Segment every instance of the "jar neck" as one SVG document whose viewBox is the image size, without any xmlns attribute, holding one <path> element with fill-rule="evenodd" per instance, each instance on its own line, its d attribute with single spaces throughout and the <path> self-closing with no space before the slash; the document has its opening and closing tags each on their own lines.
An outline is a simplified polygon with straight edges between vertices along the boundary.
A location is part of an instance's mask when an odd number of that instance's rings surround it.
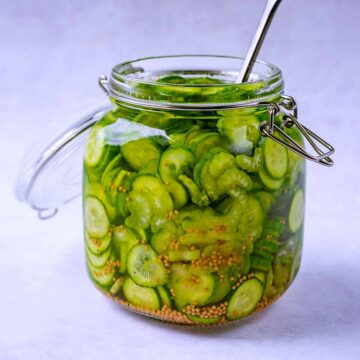
<svg viewBox="0 0 360 360">
<path fill-rule="evenodd" d="M 109 83 L 110 99 L 117 104 L 122 105 L 128 104 L 151 107 L 170 108 L 178 107 L 193 108 L 205 108 L 211 106 L 230 106 L 234 104 L 245 106 L 260 102 L 274 101 L 283 93 L 284 85 L 281 71 L 273 65 L 257 61 L 253 69 L 249 82 L 238 84 L 234 82 L 244 59 L 232 57 L 199 55 L 197 56 L 171 56 L 142 59 L 117 65 L 113 68 Z"/>
</svg>

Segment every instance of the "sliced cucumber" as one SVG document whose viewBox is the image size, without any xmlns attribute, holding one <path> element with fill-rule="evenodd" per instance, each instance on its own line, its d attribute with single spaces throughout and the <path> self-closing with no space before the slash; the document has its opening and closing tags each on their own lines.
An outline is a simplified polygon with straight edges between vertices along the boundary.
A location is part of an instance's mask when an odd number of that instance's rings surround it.
<svg viewBox="0 0 360 360">
<path fill-rule="evenodd" d="M 260 271 L 256 271 L 253 273 L 256 278 L 259 279 L 265 286 L 266 278 L 266 273 Z"/>
<path fill-rule="evenodd" d="M 191 174 L 191 170 L 194 164 L 195 158 L 191 151 L 184 148 L 173 148 L 169 147 L 162 155 L 159 164 L 159 168 L 158 172 L 165 185 L 171 194 L 174 200 L 175 208 L 178 209 L 186 205 L 188 200 L 188 196 L 186 191 L 184 187 L 176 180 L 177 176 L 184 174 Z"/>
<path fill-rule="evenodd" d="M 178 179 L 184 186 L 190 195 L 191 199 L 193 203 L 199 206 L 205 206 L 209 205 L 210 201 L 208 197 L 205 192 L 200 191 L 200 190 L 197 184 L 190 178 L 185 175 L 179 175 Z"/>
<path fill-rule="evenodd" d="M 255 243 L 255 247 L 258 249 L 261 249 L 270 253 L 277 253 L 279 250 L 279 245 L 277 240 L 273 240 L 261 239 Z"/>
<path fill-rule="evenodd" d="M 251 173 L 258 172 L 258 171 L 261 167 L 263 163 L 263 153 L 261 148 L 256 148 L 252 157 L 247 155 L 237 155 L 236 158 L 236 165 L 241 169 Z"/>
<path fill-rule="evenodd" d="M 125 277 L 123 276 L 119 276 L 114 282 L 109 291 L 111 295 L 116 295 L 122 291 L 123 283 L 124 285 Z"/>
<path fill-rule="evenodd" d="M 230 299 L 229 302 L 226 315 L 229 320 L 234 320 L 242 318 L 248 315 L 255 310 L 256 306 L 261 299 L 263 295 L 263 286 L 261 281 L 256 278 L 252 278 L 247 280 L 240 285 L 234 293 Z"/>
<path fill-rule="evenodd" d="M 97 283 L 103 287 L 108 287 L 112 285 L 115 273 L 115 268 L 111 266 L 110 265 L 109 267 L 107 262 L 103 267 L 99 268 L 98 268 L 94 266 L 89 262 L 87 262 L 88 269 L 91 276 Z M 115 256 L 112 256 L 109 260 L 109 262 L 111 262 L 115 260 Z"/>
<path fill-rule="evenodd" d="M 107 158 L 108 150 L 109 152 L 109 147 L 106 143 L 104 131 L 103 127 L 98 125 L 94 125 L 91 130 L 88 136 L 85 147 L 84 160 L 87 167 L 92 168 L 96 167 Z"/>
<path fill-rule="evenodd" d="M 129 277 L 127 277 L 124 282 L 123 287 L 123 293 L 126 300 L 133 305 L 146 309 L 153 310 L 159 310 L 161 306 L 159 298 L 156 290 L 152 288 L 144 287 L 138 285 Z"/>
<path fill-rule="evenodd" d="M 260 202 L 263 208 L 265 214 L 267 214 L 270 210 L 271 207 L 274 202 L 275 198 L 274 195 L 268 192 L 264 191 L 258 191 L 254 193 L 254 195 Z"/>
<path fill-rule="evenodd" d="M 151 245 L 158 254 L 166 253 L 169 249 L 171 242 L 175 240 L 176 239 L 176 235 L 177 228 L 175 224 L 170 222 L 168 222 L 165 227 L 161 228 L 161 229 L 154 233 L 151 239 Z"/>
<path fill-rule="evenodd" d="M 264 154 L 264 158 L 265 166 L 270 176 L 276 179 L 280 179 L 284 177 L 288 169 L 288 152 L 286 148 L 282 145 L 269 138 L 266 138 L 263 144 Z"/>
<path fill-rule="evenodd" d="M 132 182 L 132 189 L 142 193 L 146 193 L 151 200 L 154 214 L 158 215 L 162 215 L 168 213 L 173 210 L 174 206 L 172 199 L 165 187 L 157 177 L 150 175 L 140 175 Z"/>
<path fill-rule="evenodd" d="M 195 156 L 199 158 L 202 155 L 215 147 L 223 145 L 222 144 L 222 140 L 221 136 L 217 133 L 212 133 L 211 132 L 201 135 L 194 139 L 195 144 L 194 149 Z"/>
<path fill-rule="evenodd" d="M 152 204 L 151 200 L 147 194 L 135 191 L 131 191 L 127 199 L 128 203 L 128 209 L 131 215 L 126 218 L 125 223 L 129 227 L 145 229 L 149 227 L 153 213 L 152 208 Z"/>
<path fill-rule="evenodd" d="M 112 236 L 110 232 L 103 238 L 101 239 L 92 238 L 85 230 L 85 242 L 87 247 L 93 254 L 98 255 L 102 254 L 102 253 L 108 249 L 111 243 L 111 240 Z"/>
<path fill-rule="evenodd" d="M 261 168 L 258 173 L 261 181 L 267 189 L 272 190 L 277 190 L 281 188 L 284 182 L 284 180 L 285 178 L 278 179 L 274 179 L 264 168 Z"/>
<path fill-rule="evenodd" d="M 105 237 L 109 232 L 110 224 L 109 218 L 105 207 L 103 203 L 97 198 L 93 196 L 86 196 L 84 203 L 84 217 L 85 227 L 90 236 L 96 238 L 100 239 Z"/>
<path fill-rule="evenodd" d="M 258 256 L 251 256 L 251 269 L 253 270 L 257 270 L 261 271 L 266 272 L 270 270 L 272 266 L 272 262 L 268 260 Z"/>
<path fill-rule="evenodd" d="M 252 251 L 252 255 L 262 258 L 271 262 L 274 260 L 274 256 L 272 255 L 268 252 L 264 250 L 255 248 L 253 252 Z"/>
<path fill-rule="evenodd" d="M 160 158 L 160 151 L 158 147 L 150 140 L 146 139 L 140 139 L 138 140 L 131 141 L 125 144 L 121 148 L 121 152 L 128 164 L 136 171 L 140 170 L 140 168 L 148 162 L 152 160 L 156 160 Z"/>
<path fill-rule="evenodd" d="M 158 293 L 161 302 L 161 306 L 166 306 L 169 308 L 171 308 L 172 304 L 171 298 L 168 290 L 163 286 L 157 286 L 156 289 Z"/>
<path fill-rule="evenodd" d="M 153 287 L 165 284 L 168 278 L 166 268 L 160 260 L 154 250 L 148 245 L 140 244 L 135 246 L 134 246 L 128 255 L 127 262 L 127 270 L 133 281 L 137 284 L 141 286 Z"/>
<path fill-rule="evenodd" d="M 219 276 L 214 277 L 216 278 L 214 289 L 210 299 L 208 302 L 210 304 L 216 303 L 221 301 L 230 293 L 232 286 L 232 284 L 227 273 L 223 273 L 224 276 L 221 280 Z"/>
<path fill-rule="evenodd" d="M 139 174 L 146 174 L 155 175 L 156 177 L 158 170 L 158 159 L 153 159 L 155 160 L 151 160 L 144 164 L 139 171 Z"/>
<path fill-rule="evenodd" d="M 290 207 L 289 216 L 288 223 L 289 221 L 289 226 L 290 230 L 294 233 L 298 231 L 301 227 L 303 223 L 304 217 L 304 207 L 305 203 L 304 198 L 304 194 L 302 190 L 300 188 L 295 194 Z"/>
<path fill-rule="evenodd" d="M 169 254 L 169 261 L 172 262 L 192 261 L 200 258 L 200 250 L 196 249 L 197 250 L 170 250 L 168 254 Z"/>
<path fill-rule="evenodd" d="M 207 304 L 213 292 L 215 283 L 214 278 L 207 270 L 193 267 L 190 265 L 171 265 L 171 274 L 169 286 L 174 292 L 176 306 L 181 309 L 187 305 L 195 305 L 199 306 Z"/>
<path fill-rule="evenodd" d="M 110 246 L 105 252 L 101 253 L 103 254 L 96 255 L 91 252 L 87 246 L 86 248 L 86 253 L 87 259 L 94 267 L 99 268 L 103 267 L 110 258 L 112 254 L 112 251 Z"/>
</svg>

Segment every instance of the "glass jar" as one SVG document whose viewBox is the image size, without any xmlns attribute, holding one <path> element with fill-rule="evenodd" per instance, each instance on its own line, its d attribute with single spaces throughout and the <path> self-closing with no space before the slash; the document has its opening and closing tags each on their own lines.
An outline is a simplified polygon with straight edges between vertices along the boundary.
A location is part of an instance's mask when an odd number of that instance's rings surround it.
<svg viewBox="0 0 360 360">
<path fill-rule="evenodd" d="M 242 62 L 240 58 L 215 56 L 171 56 L 145 59 L 119 64 L 113 68 L 110 79 L 101 76 L 99 83 L 110 98 L 113 105 L 78 125 L 74 138 L 91 126 L 85 145 L 83 180 L 84 237 L 88 273 L 95 286 L 103 293 L 130 310 L 168 322 L 191 325 L 207 325 L 231 322 L 261 311 L 281 296 L 294 280 L 300 265 L 304 225 L 305 180 L 305 157 L 328 166 L 333 163 L 329 157 L 333 150 L 328 144 L 297 122 L 296 105 L 293 99 L 283 94 L 284 84 L 281 72 L 276 66 L 257 61 L 248 83 L 233 84 Z M 304 152 L 303 134 L 318 153 L 316 157 Z M 330 151 L 323 153 L 312 139 L 319 141 Z"/>
</svg>

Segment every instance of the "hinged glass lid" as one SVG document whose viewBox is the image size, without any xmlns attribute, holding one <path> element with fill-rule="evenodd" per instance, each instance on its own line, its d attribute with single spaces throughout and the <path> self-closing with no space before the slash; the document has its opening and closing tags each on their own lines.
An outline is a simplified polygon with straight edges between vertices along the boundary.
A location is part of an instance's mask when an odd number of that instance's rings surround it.
<svg viewBox="0 0 360 360">
<path fill-rule="evenodd" d="M 15 190 L 17 198 L 21 201 L 27 202 L 33 209 L 37 210 L 41 219 L 46 219 L 56 214 L 60 206 L 67 203 L 81 194 L 82 168 L 82 162 L 84 150 L 84 145 L 91 126 L 95 123 L 112 108 L 112 104 L 108 101 L 89 106 L 73 114 L 67 119 L 71 124 L 48 142 L 44 142 L 43 138 L 39 139 L 23 161 L 20 172 L 18 176 Z"/>
</svg>

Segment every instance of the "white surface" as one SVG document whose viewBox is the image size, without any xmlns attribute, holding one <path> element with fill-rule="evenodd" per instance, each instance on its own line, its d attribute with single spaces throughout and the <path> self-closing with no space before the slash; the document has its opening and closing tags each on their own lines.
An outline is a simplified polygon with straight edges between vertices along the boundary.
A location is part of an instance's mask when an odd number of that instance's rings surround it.
<svg viewBox="0 0 360 360">
<path fill-rule="evenodd" d="M 15 200 L 12 192 L 18 162 L 34 140 L 37 132 L 57 113 L 68 112 L 101 96 L 96 84 L 97 74 L 109 73 L 111 65 L 119 61 L 145 55 L 172 53 L 213 53 L 236 54 L 243 52 L 249 40 L 238 42 L 239 38 L 248 39 L 255 28 L 254 22 L 261 12 L 262 3 L 249 0 L 235 1 L 175 1 L 141 1 L 93 2 L 9 1 L 0 3 L 0 69 L 2 75 L 0 121 L 1 174 L 0 179 L 0 360 L 83 359 L 255 359 L 360 359 L 360 204 L 358 156 L 360 74 L 359 65 L 360 5 L 358 1 L 284 1 L 267 39 L 261 57 L 277 64 L 284 70 L 288 91 L 298 99 L 303 121 L 319 132 L 336 146 L 335 167 L 329 170 L 309 163 L 305 246 L 301 271 L 291 289 L 270 309 L 253 319 L 233 327 L 196 330 L 171 326 L 148 320 L 120 309 L 95 290 L 86 276 L 82 243 L 81 208 L 79 200 L 62 209 L 57 217 L 46 222 L 39 221 L 35 213 Z"/>
</svg>

